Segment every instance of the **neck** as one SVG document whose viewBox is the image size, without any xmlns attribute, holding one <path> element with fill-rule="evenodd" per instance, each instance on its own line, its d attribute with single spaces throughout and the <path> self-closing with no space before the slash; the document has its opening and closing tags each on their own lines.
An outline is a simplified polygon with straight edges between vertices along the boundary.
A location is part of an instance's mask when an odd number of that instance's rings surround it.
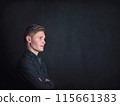
<svg viewBox="0 0 120 106">
<path fill-rule="evenodd" d="M 26 48 L 37 56 L 39 52 L 33 48 L 29 47 Z"/>
</svg>

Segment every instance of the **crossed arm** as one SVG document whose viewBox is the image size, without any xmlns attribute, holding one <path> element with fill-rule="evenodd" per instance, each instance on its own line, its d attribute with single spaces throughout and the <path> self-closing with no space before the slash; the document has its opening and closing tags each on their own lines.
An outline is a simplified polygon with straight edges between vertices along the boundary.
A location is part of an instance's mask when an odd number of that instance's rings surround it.
<svg viewBox="0 0 120 106">
<path fill-rule="evenodd" d="M 40 78 L 40 75 L 39 77 L 35 71 L 34 66 L 29 62 L 24 63 L 26 64 L 20 64 L 19 68 L 19 72 L 18 73 L 21 79 L 27 83 L 27 84 L 31 86 L 35 89 L 53 89 L 54 88 L 54 84 L 53 81 L 52 81 L 46 77 L 45 80 L 42 80 L 42 78 Z"/>
</svg>

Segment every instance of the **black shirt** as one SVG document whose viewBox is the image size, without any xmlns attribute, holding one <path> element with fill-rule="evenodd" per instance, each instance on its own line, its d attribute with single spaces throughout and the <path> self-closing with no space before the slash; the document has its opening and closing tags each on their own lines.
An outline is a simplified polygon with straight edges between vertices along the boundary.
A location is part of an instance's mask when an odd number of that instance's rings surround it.
<svg viewBox="0 0 120 106">
<path fill-rule="evenodd" d="M 24 54 L 19 61 L 17 65 L 17 75 L 18 75 L 20 79 L 19 78 L 20 86 L 19 84 L 20 89 L 52 89 L 54 88 L 54 84 L 52 80 L 51 80 L 48 82 L 45 81 L 45 79 L 49 79 L 49 76 L 48 75 L 46 66 L 43 60 L 41 55 L 39 53 L 37 57 L 35 54 L 28 50 L 26 50 Z"/>
</svg>

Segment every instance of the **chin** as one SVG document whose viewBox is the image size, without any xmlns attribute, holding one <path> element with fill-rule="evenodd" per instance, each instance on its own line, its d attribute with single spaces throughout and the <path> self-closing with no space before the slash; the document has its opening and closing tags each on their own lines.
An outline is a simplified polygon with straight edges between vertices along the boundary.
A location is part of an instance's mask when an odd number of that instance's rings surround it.
<svg viewBox="0 0 120 106">
<path fill-rule="evenodd" d="M 43 52 L 45 50 L 39 50 L 39 52 Z"/>
</svg>

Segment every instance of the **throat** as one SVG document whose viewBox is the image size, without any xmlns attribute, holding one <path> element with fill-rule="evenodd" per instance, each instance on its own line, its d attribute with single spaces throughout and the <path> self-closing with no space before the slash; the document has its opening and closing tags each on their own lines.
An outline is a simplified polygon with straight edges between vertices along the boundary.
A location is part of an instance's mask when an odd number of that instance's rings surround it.
<svg viewBox="0 0 120 106">
<path fill-rule="evenodd" d="M 39 52 L 38 50 L 33 47 L 32 46 L 31 44 L 29 47 L 28 45 L 28 50 L 29 50 L 35 54 L 37 56 Z"/>
</svg>

